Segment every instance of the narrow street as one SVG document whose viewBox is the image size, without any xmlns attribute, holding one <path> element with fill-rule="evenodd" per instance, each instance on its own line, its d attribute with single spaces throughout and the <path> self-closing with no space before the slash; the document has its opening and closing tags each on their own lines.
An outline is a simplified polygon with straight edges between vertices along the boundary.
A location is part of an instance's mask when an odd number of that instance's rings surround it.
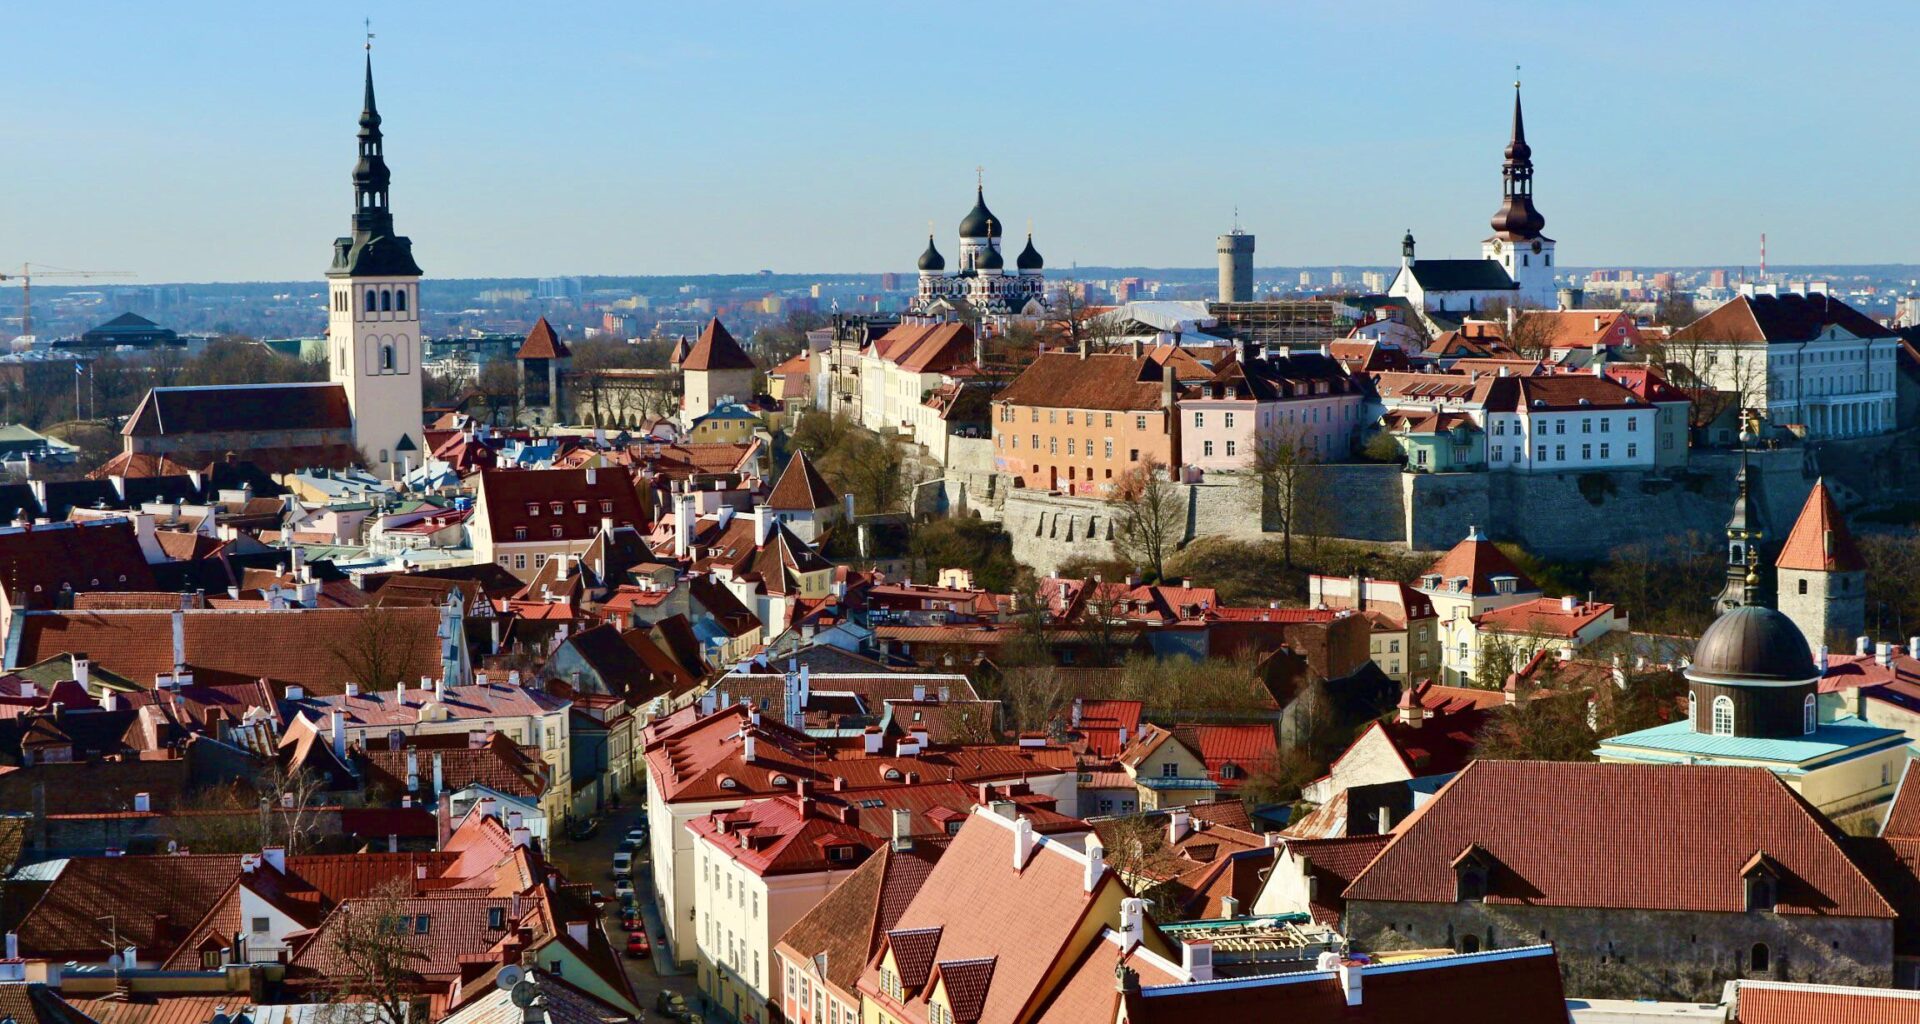
<svg viewBox="0 0 1920 1024">
<path fill-rule="evenodd" d="M 663 1016 L 655 1012 L 655 998 L 664 989 L 679 993 L 692 1008 L 699 1006 L 693 975 L 674 972 L 665 958 L 664 932 L 654 908 L 648 847 L 644 844 L 634 850 L 633 877 L 655 957 L 642 961 L 626 957 L 627 932 L 621 925 L 618 903 L 613 900 L 612 858 L 628 828 L 636 826 L 642 816 L 641 804 L 635 800 L 607 815 L 597 835 L 583 842 L 572 842 L 563 835 L 550 842 L 550 859 L 562 870 L 570 882 L 585 882 L 609 897 L 602 923 L 611 943 L 618 952 L 648 1020 L 666 1024 Z"/>
</svg>

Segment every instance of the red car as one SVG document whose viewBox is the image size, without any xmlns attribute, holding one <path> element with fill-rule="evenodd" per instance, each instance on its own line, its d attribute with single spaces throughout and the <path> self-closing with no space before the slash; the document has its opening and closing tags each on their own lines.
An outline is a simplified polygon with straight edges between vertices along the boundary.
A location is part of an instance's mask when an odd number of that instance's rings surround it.
<svg viewBox="0 0 1920 1024">
<path fill-rule="evenodd" d="M 629 958 L 642 959 L 649 957 L 651 953 L 650 941 L 644 932 L 636 931 L 629 935 L 626 950 Z"/>
</svg>

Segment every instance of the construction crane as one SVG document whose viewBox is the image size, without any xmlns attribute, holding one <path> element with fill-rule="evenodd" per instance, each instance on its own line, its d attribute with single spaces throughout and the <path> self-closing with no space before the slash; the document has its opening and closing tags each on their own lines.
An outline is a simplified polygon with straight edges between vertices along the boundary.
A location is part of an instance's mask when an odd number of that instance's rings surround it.
<svg viewBox="0 0 1920 1024">
<path fill-rule="evenodd" d="M 123 277 L 134 276 L 130 271 L 89 271 L 41 266 L 23 263 L 17 273 L 0 273 L 0 282 L 19 280 L 22 291 L 22 335 L 32 335 L 31 306 L 31 281 L 35 278 L 74 278 Z"/>
</svg>

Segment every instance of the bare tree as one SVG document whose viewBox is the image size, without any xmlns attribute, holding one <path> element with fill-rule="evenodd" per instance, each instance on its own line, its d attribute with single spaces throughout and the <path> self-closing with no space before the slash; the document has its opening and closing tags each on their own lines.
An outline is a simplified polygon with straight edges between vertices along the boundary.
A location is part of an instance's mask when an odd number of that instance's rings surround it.
<svg viewBox="0 0 1920 1024">
<path fill-rule="evenodd" d="M 1112 509 L 1115 524 L 1114 543 L 1117 550 L 1143 569 L 1150 568 L 1156 580 L 1164 576 L 1166 560 L 1185 539 L 1188 512 L 1186 495 L 1180 485 L 1170 479 L 1165 464 L 1151 458 L 1118 481 L 1108 505 Z"/>
<path fill-rule="evenodd" d="M 501 423 L 500 410 L 504 406 L 508 411 L 505 423 L 510 425 L 518 422 L 521 409 L 521 369 L 514 360 L 501 358 L 490 361 L 481 368 L 474 382 L 474 392 L 486 401 L 489 421 L 497 426 Z"/>
<path fill-rule="evenodd" d="M 1315 468 L 1317 456 L 1300 431 L 1265 438 L 1258 442 L 1253 454 L 1252 471 L 1260 486 L 1263 518 L 1274 522 L 1282 536 L 1284 568 L 1293 569 L 1293 536 L 1309 523 L 1324 503 L 1322 474 Z"/>
<path fill-rule="evenodd" d="M 313 851 L 324 838 L 321 807 L 325 781 L 305 769 L 290 771 L 276 762 L 268 764 L 253 778 L 251 788 L 238 780 L 203 790 L 183 802 L 171 825 L 172 838 L 198 853 L 233 853 L 256 852 L 268 846 L 278 846 L 295 855 Z"/>
<path fill-rule="evenodd" d="M 347 679 L 367 689 L 381 688 L 401 682 L 417 662 L 424 640 L 422 629 L 417 628 L 419 617 L 417 611 L 390 605 L 375 605 L 359 610 L 354 626 L 326 648 Z"/>
<path fill-rule="evenodd" d="M 331 914 L 326 930 L 332 943 L 325 959 L 334 992 L 330 1004 L 349 1007 L 347 1019 L 357 1024 L 366 1019 L 362 1012 L 365 1006 L 375 1007 L 377 1024 L 407 1024 L 419 1002 L 415 982 L 427 957 L 415 947 L 412 937 L 415 930 L 405 902 L 410 893 L 405 880 L 393 880 L 363 897 L 342 902 Z"/>
<path fill-rule="evenodd" d="M 1068 350 L 1076 351 L 1083 345 L 1095 347 L 1112 339 L 1118 332 L 1118 325 L 1110 318 L 1102 316 L 1089 305 L 1075 288 L 1069 286 L 1058 291 L 1043 319 L 1050 335 L 1055 339 L 1064 342 Z"/>
<path fill-rule="evenodd" d="M 1649 360 L 1664 367 L 1669 380 L 1689 393 L 1688 425 L 1695 431 L 1708 427 L 1727 413 L 1760 406 L 1765 398 L 1765 352 L 1743 352 L 1740 346 L 1711 341 L 1682 333 L 1649 346 Z"/>
<path fill-rule="evenodd" d="M 1552 327 L 1546 314 L 1536 310 L 1516 308 L 1511 321 L 1505 328 L 1505 343 L 1515 354 L 1528 359 L 1543 359 L 1551 354 Z"/>
</svg>

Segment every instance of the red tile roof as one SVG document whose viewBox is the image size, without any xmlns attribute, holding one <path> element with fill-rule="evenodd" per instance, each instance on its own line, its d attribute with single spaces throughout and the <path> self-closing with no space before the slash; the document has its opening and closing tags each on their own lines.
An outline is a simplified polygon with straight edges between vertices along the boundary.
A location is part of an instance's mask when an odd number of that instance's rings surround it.
<svg viewBox="0 0 1920 1024">
<path fill-rule="evenodd" d="M 516 529 L 525 529 L 527 542 L 576 541 L 589 540 L 599 532 L 604 518 L 611 518 L 615 525 L 646 529 L 648 515 L 640 502 L 629 472 L 623 467 L 595 469 L 499 470 L 484 469 L 478 474 L 477 501 L 494 544 L 517 542 Z M 553 538 L 552 528 L 561 528 L 560 538 Z"/>
<path fill-rule="evenodd" d="M 1100 888 L 1122 884 L 1112 871 L 1104 872 L 1093 895 L 1083 891 L 1084 858 L 1053 840 L 1041 839 L 1017 871 L 1013 860 L 1014 824 L 978 810 L 960 830 L 886 940 L 908 959 L 909 945 L 932 966 L 997 958 L 984 994 L 979 994 L 977 1019 L 988 1024 L 1009 1024 L 1037 999 L 1047 995 L 1042 986 L 1057 964 L 1073 951 L 1069 945 L 1083 929 Z M 877 967 L 869 964 L 858 983 L 862 994 L 886 1007 L 894 1001 L 880 993 Z M 907 1017 L 924 1019 L 924 999 L 909 990 L 908 1004 L 919 1008 Z"/>
<path fill-rule="evenodd" d="M 1860 988 L 1831 985 L 1799 984 L 1742 979 L 1735 982 L 1737 1008 L 1732 1020 L 1733 1024 L 1841 1024 L 1920 1024 L 1920 991 Z"/>
<path fill-rule="evenodd" d="M 1621 310 L 1524 310 L 1517 315 L 1524 336 L 1531 331 L 1535 343 L 1550 348 L 1588 348 L 1597 344 L 1609 347 L 1631 346 L 1638 342 L 1640 334 L 1632 316 Z"/>
<path fill-rule="evenodd" d="M 713 318 L 679 364 L 682 371 L 748 370 L 755 369 L 756 365 L 718 319 Z"/>
<path fill-rule="evenodd" d="M 791 795 L 749 802 L 736 809 L 715 811 L 687 822 L 688 829 L 711 850 L 762 877 L 849 869 L 886 842 L 843 819 L 847 804 L 831 809 L 811 799 Z"/>
<path fill-rule="evenodd" d="M 1457 898 L 1455 863 L 1465 849 L 1477 849 L 1493 865 L 1486 902 L 1545 906 L 1745 913 L 1744 870 L 1761 853 L 1782 866 L 1778 913 L 1883 919 L 1895 917 L 1893 909 L 1843 851 L 1837 830 L 1774 774 L 1762 768 L 1703 766 L 1479 761 L 1469 766 L 1401 824 L 1391 841 L 1345 893 L 1347 900 L 1453 903 Z M 1527 814 L 1515 814 L 1515 794 L 1524 794 Z"/>
<path fill-rule="evenodd" d="M 0 581 L 14 608 L 51 609 L 64 590 L 76 592 L 151 591 L 157 586 L 129 519 L 114 518 L 77 523 L 59 523 L 0 528 Z M 174 595 L 174 607 L 178 606 L 178 595 Z"/>
<path fill-rule="evenodd" d="M 1344 891 L 1373 860 L 1391 838 L 1391 833 L 1323 838 L 1289 838 L 1285 846 L 1294 856 L 1306 859 L 1311 874 L 1316 880 L 1310 908 L 1314 921 L 1338 926 L 1345 906 Z"/>
<path fill-rule="evenodd" d="M 287 383 L 161 387 L 152 388 L 125 422 L 121 434 L 131 437 L 177 437 L 199 433 L 274 432 L 317 430 L 351 430 L 352 418 L 344 387 L 337 383 Z"/>
<path fill-rule="evenodd" d="M 840 499 L 814 466 L 804 451 L 798 451 L 788 464 L 768 495 L 767 505 L 775 510 L 786 511 L 808 511 L 836 506 Z"/>
<path fill-rule="evenodd" d="M 401 678 L 438 677 L 441 668 L 437 608 L 358 609 L 354 607 L 268 610 L 192 610 L 181 612 L 187 666 L 197 683 L 224 684 L 269 679 L 280 688 L 292 683 L 304 687 L 308 695 L 340 693 L 354 674 L 340 654 L 368 629 L 368 616 L 381 614 L 394 624 L 394 637 L 405 637 L 405 655 L 396 666 Z M 18 619 L 20 663 L 33 664 L 59 654 L 84 653 L 98 666 L 145 687 L 174 670 L 172 611 L 67 611 L 30 613 Z M 392 651 L 401 652 L 401 639 L 394 639 Z"/>
<path fill-rule="evenodd" d="M 1163 367 L 1148 357 L 1115 353 L 1095 353 L 1082 360 L 1077 353 L 1043 352 L 1006 388 L 994 397 L 994 402 L 1014 406 L 1131 411 L 1156 411 L 1161 408 Z"/>
<path fill-rule="evenodd" d="M 1613 612 L 1612 604 L 1576 601 L 1569 610 L 1561 599 L 1543 597 L 1483 613 L 1474 619 L 1480 630 L 1533 637 L 1572 638 L 1584 629 Z"/>
<path fill-rule="evenodd" d="M 897 365 L 904 371 L 916 373 L 941 372 L 972 363 L 973 357 L 974 335 L 970 326 L 963 322 L 951 321 L 939 323 L 904 324 L 892 329 L 873 343 L 872 352 L 880 358 Z"/>
<path fill-rule="evenodd" d="M 1175 726 L 1174 731 L 1184 745 L 1205 762 L 1209 778 L 1230 789 L 1238 786 L 1249 775 L 1268 765 L 1278 753 L 1277 735 L 1272 723 L 1244 723 L 1240 724 L 1195 724 Z"/>
<path fill-rule="evenodd" d="M 1467 590 L 1458 592 L 1482 597 L 1496 593 L 1493 581 L 1495 577 L 1514 577 L 1514 593 L 1538 592 L 1540 588 L 1515 565 L 1509 557 L 1492 542 L 1476 532 L 1464 539 L 1437 560 L 1422 574 L 1423 578 L 1436 575 L 1440 578 L 1440 592 L 1454 593 L 1454 582 L 1459 579 L 1467 580 Z"/>
<path fill-rule="evenodd" d="M 1894 337 L 1894 333 L 1841 301 L 1822 295 L 1738 296 L 1673 334 L 1672 340 L 1677 342 L 1694 341 L 1748 343 L 1799 342 L 1814 340 L 1829 327 L 1837 327 L 1857 337 L 1866 338 Z"/>
<path fill-rule="evenodd" d="M 556 359 L 567 358 L 571 356 L 570 348 L 559 337 L 545 317 L 540 317 L 514 356 L 518 359 Z"/>
<path fill-rule="evenodd" d="M 1820 477 L 1809 495 L 1775 563 L 1777 569 L 1822 572 L 1864 572 L 1867 567 L 1864 557 L 1857 546 L 1824 481 Z"/>
</svg>

